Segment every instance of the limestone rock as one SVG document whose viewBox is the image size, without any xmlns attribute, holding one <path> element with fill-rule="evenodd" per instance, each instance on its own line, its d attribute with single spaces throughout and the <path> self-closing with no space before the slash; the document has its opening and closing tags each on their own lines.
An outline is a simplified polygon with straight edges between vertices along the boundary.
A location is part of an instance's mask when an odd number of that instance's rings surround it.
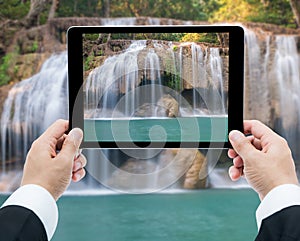
<svg viewBox="0 0 300 241">
<path fill-rule="evenodd" d="M 207 164 L 206 157 L 199 151 L 197 151 L 197 152 L 192 165 L 185 175 L 185 178 L 183 186 L 184 188 L 189 189 L 205 188 L 206 186 L 207 168 Z"/>
<path fill-rule="evenodd" d="M 167 94 L 160 98 L 158 102 L 157 101 L 157 105 L 165 109 L 166 116 L 169 117 L 175 117 L 179 115 L 179 105 L 176 99 L 174 99 L 171 95 Z"/>
<path fill-rule="evenodd" d="M 170 95 L 168 94 L 163 96 L 158 100 L 157 104 L 149 103 L 145 103 L 138 107 L 134 114 L 135 117 L 154 117 L 152 116 L 161 117 L 175 117 L 179 115 L 179 105 L 176 99 L 175 99 Z"/>
<path fill-rule="evenodd" d="M 151 117 L 155 116 L 160 117 L 166 117 L 166 111 L 164 108 L 151 103 L 145 103 L 138 107 L 134 114 L 134 117 Z"/>
</svg>

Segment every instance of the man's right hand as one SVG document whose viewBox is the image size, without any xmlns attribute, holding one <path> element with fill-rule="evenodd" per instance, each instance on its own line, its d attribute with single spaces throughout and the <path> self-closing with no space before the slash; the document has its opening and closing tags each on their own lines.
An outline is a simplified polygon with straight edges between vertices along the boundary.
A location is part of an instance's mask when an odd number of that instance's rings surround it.
<svg viewBox="0 0 300 241">
<path fill-rule="evenodd" d="M 72 180 L 76 182 L 81 180 L 85 174 L 84 168 L 87 161 L 83 154 L 79 154 L 79 147 L 81 143 L 83 135 L 82 130 L 76 128 L 72 129 L 68 135 L 65 134 L 69 126 L 69 122 L 65 120 L 58 120 L 50 126 L 38 139 L 34 141 L 31 148 L 28 153 L 24 167 L 24 170 L 21 185 L 34 184 L 44 187 L 53 197 L 56 201 L 60 197 L 67 188 Z"/>
<path fill-rule="evenodd" d="M 229 169 L 229 176 L 233 181 L 238 180 L 241 176 L 245 176 L 249 184 L 259 195 L 261 200 L 274 188 L 282 184 L 294 184 L 298 185 L 298 181 L 295 169 L 295 167 L 291 152 L 286 140 L 274 132 L 262 123 L 253 119 L 252 121 L 244 121 L 244 128 L 245 134 L 251 134 L 247 137 L 242 133 L 235 130 L 230 132 L 229 139 L 234 149 L 228 149 L 228 156 L 233 159 L 233 165 Z"/>
</svg>

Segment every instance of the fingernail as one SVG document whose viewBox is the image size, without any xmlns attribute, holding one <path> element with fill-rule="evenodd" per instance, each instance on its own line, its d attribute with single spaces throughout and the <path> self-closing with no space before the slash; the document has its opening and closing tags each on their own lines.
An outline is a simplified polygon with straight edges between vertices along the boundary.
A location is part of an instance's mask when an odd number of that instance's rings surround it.
<svg viewBox="0 0 300 241">
<path fill-rule="evenodd" d="M 83 135 L 81 129 L 77 128 L 75 128 L 71 130 L 69 134 L 69 135 L 73 141 L 75 146 L 79 146 L 81 142 Z"/>
<path fill-rule="evenodd" d="M 80 161 L 77 161 L 75 164 L 75 169 L 78 170 L 83 167 L 82 166 L 82 165 Z"/>
<path fill-rule="evenodd" d="M 76 151 L 75 158 L 77 158 L 81 155 L 82 151 L 82 149 L 79 149 Z"/>
<path fill-rule="evenodd" d="M 81 175 L 78 173 L 76 173 L 75 176 L 76 181 L 79 181 L 81 179 Z"/>
<path fill-rule="evenodd" d="M 240 132 L 235 130 L 234 130 L 232 131 L 231 131 L 229 135 L 229 139 L 233 141 L 237 141 L 243 137 L 245 136 Z"/>
</svg>

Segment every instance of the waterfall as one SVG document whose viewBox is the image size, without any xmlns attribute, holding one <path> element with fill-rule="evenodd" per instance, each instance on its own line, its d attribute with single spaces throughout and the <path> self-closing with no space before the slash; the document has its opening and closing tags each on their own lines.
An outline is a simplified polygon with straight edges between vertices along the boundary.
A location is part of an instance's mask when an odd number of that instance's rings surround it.
<svg viewBox="0 0 300 241">
<path fill-rule="evenodd" d="M 157 88 L 158 86 L 162 86 L 161 79 L 161 71 L 159 59 L 158 55 L 156 54 L 154 49 L 150 49 L 148 53 L 147 54 L 145 61 L 145 67 L 144 69 L 146 73 L 146 78 L 150 80 L 150 88 L 151 104 L 156 104 L 158 100 L 162 97 L 163 93 L 162 88 Z M 150 115 L 154 116 L 157 116 L 157 108 L 155 108 L 155 111 Z"/>
<path fill-rule="evenodd" d="M 133 41 L 129 47 L 124 52 L 107 58 L 102 65 L 91 71 L 85 83 L 85 118 L 104 118 L 111 117 L 113 112 L 115 117 L 133 117 L 135 109 L 147 103 L 155 106 L 163 95 L 169 92 L 167 82 L 163 82 L 163 78 L 162 74 L 167 75 L 168 81 L 173 81 L 172 88 L 180 92 L 184 85 L 183 68 L 187 68 L 186 62 L 191 62 L 192 68 L 192 86 L 193 96 L 191 104 L 195 115 L 204 115 L 203 109 L 203 101 L 205 102 L 207 110 L 209 114 L 218 115 L 222 115 L 226 114 L 224 91 L 222 60 L 220 56 L 218 48 L 205 48 L 203 51 L 200 45 L 194 43 L 190 44 L 191 52 L 191 56 L 183 55 L 182 48 L 175 54 L 172 48 L 172 42 L 167 43 L 162 43 L 154 40 L 147 44 L 145 40 Z M 138 92 L 141 85 L 149 86 L 147 95 L 143 96 L 143 100 Z M 153 108 L 147 115 L 154 116 L 159 116 L 159 112 L 157 108 Z M 182 109 L 186 106 L 180 106 L 183 116 L 186 111 Z"/>
<path fill-rule="evenodd" d="M 211 108 L 213 113 L 220 113 L 225 114 L 227 113 L 227 109 L 225 107 L 224 85 L 223 78 L 223 71 L 222 60 L 219 53 L 219 49 L 217 48 L 210 48 L 209 62 L 212 81 L 211 81 L 216 93 L 211 97 L 209 102 L 213 102 L 213 108 L 209 107 Z"/>
<path fill-rule="evenodd" d="M 193 89 L 193 104 L 194 114 L 199 114 L 199 108 L 202 101 L 204 101 L 211 114 L 226 114 L 227 109 L 225 108 L 226 102 L 224 94 L 223 67 L 223 62 L 220 56 L 219 52 L 219 48 L 205 48 L 204 50 L 198 45 L 192 42 L 191 46 L 192 56 L 192 79 L 194 88 Z M 202 91 L 198 90 L 202 88 Z"/>
<path fill-rule="evenodd" d="M 30 78 L 15 84 L 13 88 L 9 91 L 8 96 L 5 102 L 1 118 L 1 136 L 2 168 L 5 173 L 5 160 L 23 160 L 32 142 L 53 122 L 59 118 L 67 119 L 67 108 L 68 104 L 67 99 L 67 54 L 64 52 L 60 54 L 51 56 L 43 65 L 40 72 Z"/>
<path fill-rule="evenodd" d="M 136 25 L 136 18 L 132 17 L 133 18 L 102 18 L 101 21 L 101 25 L 105 26 L 109 26 L 124 25 Z"/>
<path fill-rule="evenodd" d="M 116 106 L 119 97 L 119 93 L 127 93 L 135 88 L 136 80 L 138 77 L 138 69 L 139 71 L 137 56 L 140 51 L 146 47 L 146 41 L 134 41 L 124 53 L 108 57 L 102 65 L 94 69 L 89 75 L 86 81 L 85 88 L 85 97 L 86 101 L 85 112 L 86 117 L 111 117 L 112 113 L 106 111 L 110 108 Z M 130 116 L 134 110 L 134 100 L 132 95 L 127 95 L 123 106 L 123 112 L 124 116 Z M 94 112 L 98 107 L 102 108 L 100 112 Z M 102 103 L 98 103 L 100 99 Z"/>
<path fill-rule="evenodd" d="M 246 59 L 245 72 L 246 81 L 245 86 L 245 98 L 250 101 L 245 103 L 246 114 L 245 118 L 248 119 L 271 120 L 271 115 L 270 90 L 271 86 L 270 81 L 268 74 L 269 70 L 270 54 L 270 36 L 266 33 L 262 38 L 264 39 L 258 39 L 258 37 L 254 31 L 245 28 Z"/>
<path fill-rule="evenodd" d="M 204 62 L 206 62 L 204 59 L 204 54 L 200 46 L 193 43 L 192 43 L 191 47 L 192 55 L 192 76 L 193 86 L 197 86 L 197 83 L 202 80 L 205 80 L 206 78 L 206 71 L 204 67 Z M 196 111 L 198 106 L 199 106 L 200 100 L 197 94 L 198 93 L 196 88 L 193 88 L 193 108 L 194 114 L 196 114 L 195 111 Z M 205 54 L 205 58 L 207 55 L 208 54 Z"/>
<path fill-rule="evenodd" d="M 266 33 L 258 35 L 249 29 L 245 29 L 246 56 L 245 61 L 245 88 L 246 93 L 245 108 L 245 118 L 258 119 L 268 124 L 281 134 L 286 137 L 297 160 L 299 160 L 300 154 L 296 146 L 299 141 L 300 127 L 300 76 L 299 72 L 300 62 L 297 47 L 297 36 L 275 36 Z M 182 81 L 186 81 L 187 71 L 184 66 L 187 62 L 185 51 L 186 46 L 179 46 L 177 51 L 173 51 L 172 46 L 167 47 L 158 42 L 153 42 L 151 48 L 147 47 L 147 41 L 134 41 L 125 52 L 106 58 L 105 63 L 91 71 L 84 85 L 84 96 L 86 104 L 85 117 L 110 117 L 114 115 L 129 117 L 142 102 L 137 96 L 131 93 L 138 85 L 149 84 L 155 79 L 156 86 L 164 85 L 163 78 L 162 60 L 160 55 L 161 51 L 168 51 L 170 71 L 173 75 L 178 75 Z M 55 120 L 59 118 L 67 118 L 67 61 L 66 52 L 52 56 L 44 63 L 39 73 L 14 85 L 10 91 L 5 102 L 1 118 L 1 168 L 4 172 L 9 171 L 10 166 L 5 164 L 5 160 L 23 161 L 32 141 L 36 138 Z M 210 101 L 206 101 L 213 114 L 226 114 L 226 97 L 221 90 L 225 88 L 224 83 L 224 77 L 220 71 L 223 61 L 217 48 L 208 47 L 204 48 L 196 44 L 190 44 L 191 79 L 192 91 L 192 106 L 197 108 L 202 99 L 212 100 L 219 96 L 223 105 L 221 109 L 216 108 L 219 104 Z M 104 179 L 109 179 L 113 171 L 133 154 L 120 151 L 103 150 L 101 155 L 94 152 L 86 152 L 87 156 L 91 156 L 91 169 L 100 170 L 95 176 L 100 176 Z M 154 158 L 159 158 L 160 153 L 135 152 L 135 158 L 144 161 L 148 158 L 153 163 L 159 162 Z M 163 93 L 158 93 L 157 87 L 148 93 L 154 103 Z M 108 111 L 122 98 L 125 103 L 112 113 Z M 113 164 L 100 164 L 104 154 Z M 159 171 L 160 165 L 167 165 L 162 162 L 153 169 L 155 173 Z M 139 55 L 144 55 L 145 62 L 139 63 Z M 203 115 L 205 113 L 197 110 L 195 114 Z M 181 114 L 187 115 L 181 107 Z M 215 175 L 224 176 L 216 171 Z M 180 89 L 185 85 L 180 82 Z M 152 176 L 158 183 L 157 176 Z M 206 83 L 203 79 L 209 79 Z"/>
<path fill-rule="evenodd" d="M 287 139 L 290 145 L 294 151 L 294 156 L 298 160 L 300 157 L 300 151 L 297 152 L 300 139 L 300 74 L 299 70 L 300 66 L 300 58 L 299 54 L 297 50 L 297 44 L 295 36 L 276 36 L 275 43 L 276 41 L 276 51 L 274 57 L 274 70 L 276 78 L 279 87 L 280 105 L 280 110 L 281 122 L 280 131 L 283 136 Z"/>
<path fill-rule="evenodd" d="M 245 119 L 258 119 L 272 127 L 277 132 L 286 138 L 292 150 L 296 163 L 300 160 L 300 152 L 297 146 L 300 140 L 300 78 L 299 69 L 300 65 L 299 56 L 299 52 L 297 46 L 298 37 L 291 35 L 271 35 L 270 33 L 258 34 L 248 29 L 245 29 L 246 55 L 246 60 L 245 71 L 246 75 L 245 92 Z"/>
<path fill-rule="evenodd" d="M 172 19 L 165 19 L 149 17 L 141 17 L 137 19 L 138 18 L 132 17 L 121 17 L 117 18 L 101 18 L 101 25 L 108 26 L 119 26 L 138 25 L 174 25 L 178 24 L 178 20 Z M 191 25 L 193 24 L 192 21 L 181 21 L 183 25 Z"/>
</svg>

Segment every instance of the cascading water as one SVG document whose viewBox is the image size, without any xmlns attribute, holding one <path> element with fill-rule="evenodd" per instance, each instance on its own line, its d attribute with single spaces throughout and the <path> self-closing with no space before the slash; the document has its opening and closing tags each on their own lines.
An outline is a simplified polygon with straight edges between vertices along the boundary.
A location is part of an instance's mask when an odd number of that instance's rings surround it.
<svg viewBox="0 0 300 241">
<path fill-rule="evenodd" d="M 132 92 L 140 84 L 139 80 L 142 78 L 142 82 L 147 85 L 154 86 L 148 94 L 151 96 L 150 102 L 156 104 L 164 94 L 162 79 L 162 74 L 164 71 L 161 65 L 163 61 L 158 53 L 163 51 L 169 58 L 168 67 L 173 77 L 178 74 L 182 75 L 184 59 L 182 49 L 176 53 L 172 50 L 172 43 L 164 44 L 154 41 L 148 49 L 145 41 L 133 41 L 127 49 L 122 53 L 107 58 L 101 66 L 91 71 L 84 85 L 86 99 L 85 114 L 86 117 L 106 118 L 112 116 L 111 108 L 119 101 L 120 95 L 125 98 L 124 109 L 119 109 L 119 115 L 126 117 L 130 117 L 135 110 L 135 107 L 140 105 L 138 97 L 127 97 L 125 93 Z M 24 159 L 31 142 L 54 120 L 58 118 L 66 118 L 67 114 L 66 107 L 67 100 L 66 83 L 66 68 L 61 68 L 61 66 L 66 66 L 66 53 L 53 56 L 47 60 L 38 74 L 29 79 L 16 84 L 9 94 L 2 116 L 2 142 L 3 160 L 12 159 L 16 151 L 8 148 L 6 143 L 16 143 L 17 150 L 22 150 L 22 152 L 17 159 Z M 207 61 L 202 69 L 209 68 L 208 72 L 213 72 L 213 66 L 211 62 Z M 138 55 L 145 55 L 144 62 L 139 66 Z M 197 58 L 192 56 L 193 61 L 197 62 L 199 57 L 197 53 Z M 35 96 L 35 99 L 28 98 L 29 95 Z M 3 161 L 3 171 L 5 169 L 5 162 Z M 86 155 L 94 155 L 90 151 Z M 101 166 L 102 171 L 108 169 Z M 157 109 L 153 116 L 158 114 Z M 195 79 L 201 75 L 197 71 L 198 75 Z M 106 150 L 106 156 L 110 155 Z M 196 70 L 197 63 L 194 64 Z M 10 115 L 13 110 L 14 115 Z M 160 163 L 156 169 L 158 171 Z M 38 124 L 35 120 L 39 119 Z M 24 126 L 20 127 L 21 122 Z M 50 114 L 52 119 L 48 118 Z M 221 60 L 217 55 L 217 59 Z M 181 82 L 180 86 L 184 86 Z M 51 81 L 55 78 L 56 81 Z M 45 91 L 41 90 L 43 87 Z"/>
<path fill-rule="evenodd" d="M 113 26 L 120 25 L 136 25 L 136 18 L 102 18 L 101 21 L 101 25 L 105 26 L 109 26 L 109 25 Z"/>
<path fill-rule="evenodd" d="M 198 44 L 194 43 L 190 43 L 184 44 L 165 41 L 147 40 L 149 41 L 133 41 L 127 49 L 122 52 L 108 58 L 98 67 L 92 70 L 88 75 L 85 87 L 85 96 L 86 102 L 93 102 L 86 105 L 85 115 L 87 120 L 105 121 L 109 118 L 138 118 L 141 123 L 141 117 L 160 118 L 165 118 L 166 111 L 160 111 L 161 103 L 161 99 L 166 95 L 174 94 L 175 90 L 179 92 L 183 90 L 185 83 L 190 83 L 190 89 L 202 98 L 192 98 L 190 106 L 184 102 L 178 100 L 179 108 L 179 113 L 174 115 L 188 116 L 226 115 L 225 106 L 223 95 L 219 93 L 223 91 L 223 83 L 217 83 L 223 81 L 222 57 L 221 59 L 218 48 L 212 48 L 204 47 L 204 52 Z M 113 176 L 129 175 L 118 170 L 115 170 Z M 144 187 L 152 189 L 156 185 L 149 181 Z M 150 155 L 144 151 L 143 155 L 138 155 L 140 159 L 146 159 Z M 200 110 L 205 106 L 198 104 L 203 101 L 206 102 L 206 111 Z M 157 175 L 151 179 L 162 181 L 162 178 Z M 195 86 L 202 88 L 202 92 L 198 93 L 198 90 L 193 90 Z M 160 164 L 156 164 L 155 172 L 159 172 L 160 168 Z M 147 91 L 142 93 L 141 88 L 147 86 Z M 92 174 L 104 182 L 98 174 Z M 192 76 L 189 74 L 190 66 L 192 66 Z M 138 182 L 139 187 L 145 180 Z M 116 181 L 111 181 L 116 185 L 120 186 Z M 204 90 L 209 87 L 210 91 L 204 92 Z M 148 160 L 153 165 L 153 158 Z M 131 184 L 132 180 L 125 179 Z M 91 169 L 96 171 L 97 167 Z M 137 186 L 133 184 L 130 188 Z M 193 110 L 194 107 L 194 113 L 188 110 Z M 119 105 L 120 101 L 124 104 Z M 127 185 L 123 183 L 121 186 Z"/>
<path fill-rule="evenodd" d="M 162 74 L 168 75 L 168 80 L 174 78 L 176 83 L 171 86 L 181 92 L 184 85 L 183 67 L 187 68 L 185 63 L 191 59 L 192 71 L 192 86 L 202 88 L 202 92 L 196 88 L 192 88 L 193 92 L 192 105 L 193 109 L 193 113 L 187 113 L 185 106 L 179 106 L 181 115 L 205 115 L 200 104 L 204 101 L 209 112 L 209 114 L 222 115 L 226 114 L 223 77 L 222 68 L 222 58 L 220 57 L 218 48 L 206 48 L 203 51 L 200 46 L 194 43 L 190 43 L 191 52 L 191 56 L 183 56 L 182 47 L 175 53 L 172 48 L 172 43 L 167 44 L 154 41 L 150 42 L 151 47 L 147 47 L 146 40 L 132 41 L 132 43 L 125 52 L 107 58 L 102 65 L 92 70 L 87 78 L 85 86 L 85 118 L 106 118 L 112 116 L 112 110 L 114 113 L 114 117 L 132 117 L 136 108 L 146 103 L 140 102 L 139 94 L 135 94 L 137 87 L 143 85 L 149 85 L 148 100 L 154 106 L 167 91 L 165 87 L 170 83 L 164 82 Z M 114 108 L 124 95 L 123 109 L 118 105 L 117 115 Z M 152 113 L 147 114 L 151 116 L 159 116 L 157 109 L 152 109 Z"/>
<path fill-rule="evenodd" d="M 299 129 L 288 128 L 291 120 L 295 127 L 299 126 L 300 113 L 299 100 L 299 57 L 297 49 L 297 39 L 293 36 L 274 36 L 266 34 L 263 39 L 257 37 L 255 33 L 246 29 L 246 105 L 246 118 L 256 118 L 268 123 L 272 123 L 274 115 L 281 119 L 281 131 L 287 138 L 290 144 L 299 143 Z M 36 75 L 15 85 L 11 90 L 5 103 L 1 119 L 1 144 L 2 174 L 11 167 L 5 164 L 5 160 L 23 160 L 31 142 L 54 120 L 58 118 L 67 118 L 67 95 L 66 82 L 67 68 L 61 68 L 67 65 L 65 52 L 58 55 L 54 55 L 45 62 L 40 72 Z M 104 65 L 92 71 L 85 85 L 86 91 L 86 98 L 91 98 L 85 103 L 93 103 L 86 108 L 91 110 L 100 109 L 117 101 L 120 96 L 116 95 L 103 95 L 104 90 L 116 88 L 123 89 L 123 94 L 131 90 L 136 86 L 137 82 L 130 82 L 118 69 L 128 72 L 132 79 L 138 78 L 140 68 L 147 68 L 145 64 L 139 68 L 137 60 L 139 53 L 145 51 L 146 43 L 137 42 L 121 54 L 106 59 L 114 64 L 114 68 L 109 69 Z M 212 48 L 200 49 L 198 45 L 191 45 L 193 64 L 193 80 L 196 87 L 202 76 L 218 71 L 220 64 L 220 53 Z M 172 54 L 172 67 L 179 76 L 184 79 L 185 71 L 183 67 L 185 61 L 183 47 L 181 46 L 176 54 L 168 49 Z M 221 74 L 212 74 L 210 83 L 218 91 L 224 88 Z M 108 86 L 98 86 L 98 82 L 103 76 L 108 77 L 103 83 L 108 83 Z M 216 92 L 205 93 L 206 89 L 199 84 L 199 92 L 205 96 Z M 129 115 L 133 110 L 122 110 L 122 115 Z M 102 174 L 105 169 L 105 175 L 112 170 L 101 166 Z M 117 87 L 112 83 L 117 79 L 121 79 Z M 103 98 L 102 106 L 99 106 L 99 95 Z M 138 102 L 137 99 L 130 98 L 128 101 Z M 220 96 L 226 104 L 226 96 Z M 296 153 L 297 148 L 293 147 L 292 152 Z M 221 110 L 216 111 L 220 113 L 225 113 Z M 106 113 L 108 118 L 112 114 Z M 114 158 L 116 166 L 118 160 Z M 195 99 L 199 97 L 195 93 Z M 102 117 L 104 113 L 97 115 Z M 160 47 L 156 45 L 154 49 Z M 208 69 L 204 69 L 205 64 Z M 293 132 L 288 133 L 291 129 Z"/>
<path fill-rule="evenodd" d="M 151 90 L 151 94 L 150 92 L 151 98 L 151 103 L 156 103 L 162 95 L 162 93 L 161 88 L 157 94 L 157 91 L 156 84 L 161 86 L 162 85 L 161 80 L 161 71 L 160 67 L 159 58 L 157 54 L 155 53 L 154 49 L 150 49 L 148 53 L 147 54 L 145 61 L 145 67 L 144 69 L 147 74 L 147 72 L 149 73 L 147 77 L 146 78 L 150 80 Z M 156 116 L 157 114 L 155 109 L 154 113 L 151 113 L 151 115 Z"/>
<path fill-rule="evenodd" d="M 246 80 L 245 87 L 245 97 L 249 102 L 246 101 L 245 106 L 246 109 L 245 114 L 246 119 L 271 120 L 271 113 L 270 106 L 271 108 L 270 97 L 270 80 L 268 74 L 271 70 L 269 69 L 270 55 L 270 36 L 266 34 L 261 37 L 263 39 L 259 39 L 255 32 L 249 29 L 245 29 L 246 56 L 245 73 Z"/>
<path fill-rule="evenodd" d="M 300 70 L 300 58 L 299 54 L 297 50 L 297 45 L 295 36 L 276 36 L 275 40 L 276 44 L 276 51 L 274 57 L 274 71 L 279 88 L 280 104 L 281 128 L 280 132 L 289 142 L 292 147 L 294 156 L 299 160 L 300 154 L 299 148 L 296 147 L 299 145 L 300 137 Z"/>
<path fill-rule="evenodd" d="M 226 113 L 225 102 L 224 89 L 223 74 L 222 72 L 223 68 L 222 64 L 223 64 L 219 53 L 219 49 L 217 48 L 210 48 L 210 55 L 209 62 L 211 74 L 213 89 L 216 89 L 220 96 L 220 98 L 215 98 L 214 96 L 209 100 L 214 103 L 213 112 L 225 114 Z M 215 99 L 217 100 L 221 100 L 220 102 L 216 101 L 212 101 Z"/>
<path fill-rule="evenodd" d="M 224 94 L 223 67 L 222 69 L 223 62 L 220 56 L 219 52 L 219 48 L 205 48 L 204 50 L 198 45 L 192 42 L 191 46 L 192 56 L 192 75 L 193 85 L 199 88 L 203 88 L 201 93 L 198 88 L 193 88 L 193 106 L 194 114 L 199 114 L 199 108 L 200 103 L 204 101 L 208 108 L 212 114 L 226 114 L 226 109 L 225 104 L 226 102 Z M 211 81 L 207 81 L 208 78 Z"/>
<path fill-rule="evenodd" d="M 299 52 L 297 48 L 298 37 L 291 35 L 279 35 L 275 36 L 268 33 L 256 35 L 253 31 L 246 29 L 245 33 L 246 41 L 246 88 L 245 119 L 258 119 L 269 125 L 286 138 L 292 150 L 296 163 L 300 160 L 300 152 L 297 146 L 300 140 L 300 104 L 299 100 L 300 96 Z"/>
<path fill-rule="evenodd" d="M 86 101 L 85 112 L 86 116 L 91 117 L 111 117 L 112 113 L 107 111 L 110 106 L 116 106 L 120 92 L 123 93 L 127 93 L 136 87 L 136 80 L 138 77 L 138 69 L 139 71 L 137 56 L 140 51 L 146 47 L 146 41 L 134 41 L 124 53 L 107 58 L 102 66 L 94 69 L 88 76 L 85 86 L 85 95 Z M 128 101 L 134 102 L 134 98 L 129 98 L 125 96 L 126 100 L 123 112 L 123 116 L 131 116 L 133 109 L 127 109 L 134 107 L 134 103 L 127 103 Z M 96 109 L 101 109 L 99 112 L 95 112 Z M 101 106 L 99 106 L 99 100 L 101 100 Z M 121 90 L 118 93 L 117 90 Z"/>
<path fill-rule="evenodd" d="M 5 102 L 1 118 L 1 137 L 2 169 L 5 173 L 5 160 L 23 160 L 33 140 L 37 138 L 52 122 L 59 118 L 67 118 L 67 56 L 65 51 L 63 53 L 50 57 L 43 65 L 40 72 L 30 78 L 17 83 L 9 92 L 8 96 Z"/>
<path fill-rule="evenodd" d="M 193 43 L 192 43 L 191 47 L 192 55 L 192 76 L 193 86 L 196 86 L 199 78 L 206 78 L 206 72 L 203 66 L 203 62 L 204 62 L 203 58 L 203 54 L 202 50 L 200 46 Z M 197 104 L 200 103 L 200 102 L 197 97 L 197 91 L 195 87 L 193 90 L 193 111 L 195 112 L 197 109 Z"/>
</svg>

